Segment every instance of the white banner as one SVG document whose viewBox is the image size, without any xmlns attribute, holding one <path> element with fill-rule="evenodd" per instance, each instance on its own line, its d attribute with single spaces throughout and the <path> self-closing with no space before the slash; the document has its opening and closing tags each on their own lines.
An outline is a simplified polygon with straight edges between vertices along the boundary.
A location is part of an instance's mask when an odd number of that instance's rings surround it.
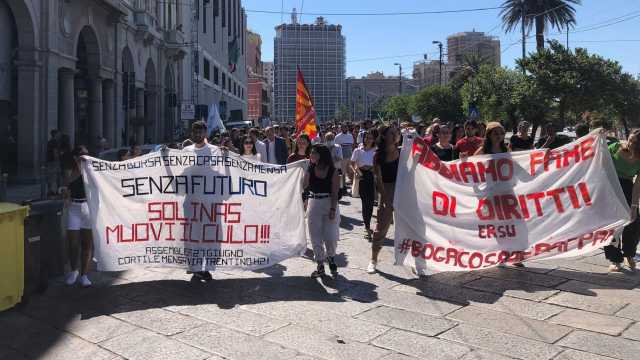
<svg viewBox="0 0 640 360">
<path fill-rule="evenodd" d="M 478 156 L 451 162 L 441 162 L 422 140 L 405 138 L 397 179 L 394 206 L 396 214 L 395 233 L 395 251 L 396 263 L 431 272 L 472 270 L 492 267 L 502 263 L 512 263 L 535 259 L 576 256 L 592 251 L 609 243 L 614 233 L 630 221 L 630 211 L 621 188 L 603 135 L 594 132 L 561 148 Z"/>
<path fill-rule="evenodd" d="M 286 165 L 274 165 L 249 162 L 239 156 L 213 148 L 193 152 L 166 149 L 124 162 L 109 162 L 89 157 L 84 160 L 83 171 L 94 235 L 95 253 L 99 270 L 115 271 L 133 267 L 178 267 L 194 271 L 224 269 L 240 269 L 251 270 L 271 266 L 290 257 L 301 255 L 307 249 L 302 199 L 302 179 L 307 165 L 304 161 Z"/>
</svg>

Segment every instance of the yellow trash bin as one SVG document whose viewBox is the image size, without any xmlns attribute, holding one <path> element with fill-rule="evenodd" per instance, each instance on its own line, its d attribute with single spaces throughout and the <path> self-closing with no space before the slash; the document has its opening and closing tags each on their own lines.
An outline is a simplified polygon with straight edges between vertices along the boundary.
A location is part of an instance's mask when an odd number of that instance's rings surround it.
<svg viewBox="0 0 640 360">
<path fill-rule="evenodd" d="M 21 301 L 24 288 L 24 220 L 28 213 L 29 207 L 8 203 L 0 203 L 0 312 L 12 307 Z"/>
</svg>

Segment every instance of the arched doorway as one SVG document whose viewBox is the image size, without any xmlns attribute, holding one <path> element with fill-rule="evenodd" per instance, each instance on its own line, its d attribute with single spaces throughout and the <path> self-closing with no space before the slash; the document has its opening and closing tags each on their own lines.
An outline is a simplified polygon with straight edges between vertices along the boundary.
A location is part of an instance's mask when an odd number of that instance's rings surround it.
<svg viewBox="0 0 640 360">
<path fill-rule="evenodd" d="M 102 135 L 102 82 L 99 77 L 100 61 L 100 56 L 99 47 L 96 35 L 92 28 L 85 26 L 81 31 L 78 38 L 76 50 L 76 71 L 74 79 L 75 119 L 74 143 L 78 144 L 82 143 L 92 148 L 97 146 Z"/>
<path fill-rule="evenodd" d="M 175 74 L 172 66 L 167 64 L 165 71 L 165 95 L 164 124 L 163 129 L 164 127 L 163 141 L 170 141 L 175 140 L 174 132 L 177 126 L 176 121 L 177 99 L 175 81 Z"/>
<path fill-rule="evenodd" d="M 124 114 L 125 123 L 121 131 L 122 144 L 131 145 L 134 140 L 134 132 L 132 119 L 134 119 L 136 115 L 136 92 L 135 81 L 136 77 L 135 72 L 133 57 L 129 48 L 125 47 L 122 52 L 122 83 L 123 87 L 122 92 L 122 103 Z"/>
<path fill-rule="evenodd" d="M 15 66 L 15 56 L 17 51 L 18 41 L 18 37 L 17 26 L 12 11 L 4 2 L 0 2 L 0 173 L 8 173 L 11 177 L 17 173 L 18 163 L 18 127 L 17 116 L 18 112 L 17 101 L 17 74 Z"/>
</svg>

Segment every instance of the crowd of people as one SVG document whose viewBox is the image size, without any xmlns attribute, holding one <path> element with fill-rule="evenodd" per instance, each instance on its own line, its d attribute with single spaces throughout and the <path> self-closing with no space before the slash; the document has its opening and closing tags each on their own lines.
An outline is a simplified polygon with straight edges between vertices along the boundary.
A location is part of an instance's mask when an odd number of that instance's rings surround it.
<svg viewBox="0 0 640 360">
<path fill-rule="evenodd" d="M 295 127 L 274 125 L 266 128 L 236 129 L 221 133 L 208 131 L 206 122 L 193 122 L 190 137 L 181 143 L 171 143 L 167 147 L 197 152 L 203 149 L 218 148 L 235 153 L 249 161 L 283 165 L 303 160 L 309 160 L 309 167 L 304 179 L 303 199 L 311 245 L 317 266 L 310 276 L 317 277 L 325 276 L 325 263 L 335 277 L 338 271 L 335 259 L 339 237 L 340 214 L 339 199 L 348 194 L 361 199 L 362 217 L 365 229 L 364 239 L 371 243 L 371 258 L 366 272 L 373 274 L 377 272 L 378 256 L 393 220 L 395 186 L 403 134 L 410 133 L 423 139 L 441 161 L 451 161 L 478 155 L 531 150 L 535 148 L 553 149 L 569 143 L 572 139 L 556 130 L 553 124 L 543 126 L 540 138 L 535 142 L 529 122 L 521 121 L 507 142 L 505 128 L 498 122 L 481 123 L 470 119 L 461 125 L 444 123 L 437 118 L 428 124 L 388 124 L 366 121 L 356 124 L 330 124 L 320 127 L 317 139 L 312 139 L 306 134 L 295 134 Z M 90 221 L 79 170 L 80 156 L 88 153 L 86 146 L 77 146 L 71 150 L 65 138 L 58 140 L 59 151 L 52 151 L 50 156 L 60 158 L 65 175 L 63 193 L 70 203 L 68 228 L 70 244 L 80 244 L 82 262 L 71 261 L 72 272 L 67 276 L 67 284 L 73 285 L 79 277 L 83 287 L 92 285 L 87 275 L 91 251 Z M 640 185 L 637 176 L 640 172 L 640 131 L 633 131 L 627 141 L 614 141 L 609 148 L 623 191 L 632 210 L 633 222 L 625 228 L 622 237 L 605 248 L 606 258 L 611 262 L 610 271 L 621 271 L 623 262 L 634 271 L 636 267 L 634 259 L 637 249 L 639 224 L 637 220 Z M 118 160 L 125 160 L 141 155 L 135 146 L 118 154 Z M 208 281 L 213 278 L 209 272 L 193 272 L 193 281 Z M 585 123 L 576 127 L 576 137 L 586 136 L 590 129 Z M 372 224 L 374 210 L 377 205 L 376 224 Z M 77 259 L 78 249 L 69 254 Z M 417 268 L 417 276 L 426 276 Z M 524 266 L 520 262 L 513 266 Z"/>
</svg>

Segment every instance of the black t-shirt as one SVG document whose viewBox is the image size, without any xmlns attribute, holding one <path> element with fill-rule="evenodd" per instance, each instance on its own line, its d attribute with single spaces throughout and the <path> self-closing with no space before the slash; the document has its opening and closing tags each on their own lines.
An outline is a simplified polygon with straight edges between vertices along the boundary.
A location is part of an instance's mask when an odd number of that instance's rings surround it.
<svg viewBox="0 0 640 360">
<path fill-rule="evenodd" d="M 548 146 L 549 149 L 553 149 L 558 148 L 567 144 L 571 142 L 571 139 L 565 135 L 561 135 L 559 134 L 555 136 L 555 138 Z M 541 137 L 536 144 L 536 148 L 542 148 L 546 142 L 548 137 Z"/>
<path fill-rule="evenodd" d="M 448 148 L 442 148 L 434 144 L 434 145 L 431 146 L 431 150 L 436 154 L 441 161 L 453 161 L 454 159 L 454 151 L 453 146 L 452 146 Z"/>
<path fill-rule="evenodd" d="M 510 138 L 510 144 L 512 149 L 528 150 L 533 149 L 534 138 L 530 137 L 526 140 L 523 140 L 519 135 L 515 134 Z"/>
</svg>

